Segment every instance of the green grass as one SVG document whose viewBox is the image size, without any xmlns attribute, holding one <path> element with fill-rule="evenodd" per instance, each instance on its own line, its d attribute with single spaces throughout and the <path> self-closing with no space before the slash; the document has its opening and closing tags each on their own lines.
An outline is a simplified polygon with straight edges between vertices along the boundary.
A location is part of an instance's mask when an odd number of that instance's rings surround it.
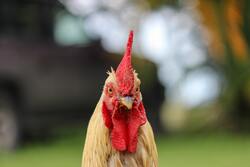
<svg viewBox="0 0 250 167">
<path fill-rule="evenodd" d="M 159 154 L 160 167 L 233 167 L 250 167 L 250 136 L 219 135 L 195 135 L 191 136 L 163 137 L 157 137 L 157 142 Z M 0 154 L 0 167 L 79 167 L 81 162 L 81 156 L 83 144 L 83 136 L 79 134 L 59 138 L 59 139 L 43 143 L 33 143 L 27 144 L 22 148 L 21 148 L 14 153 L 10 153 Z"/>
<path fill-rule="evenodd" d="M 161 167 L 167 166 L 172 167 L 234 167 L 250 167 L 250 136 L 246 137 L 242 136 L 222 135 L 199 135 L 201 136 L 179 137 L 178 138 L 174 137 L 169 139 L 165 139 L 161 138 L 158 143 L 159 147 L 159 157 Z"/>
</svg>

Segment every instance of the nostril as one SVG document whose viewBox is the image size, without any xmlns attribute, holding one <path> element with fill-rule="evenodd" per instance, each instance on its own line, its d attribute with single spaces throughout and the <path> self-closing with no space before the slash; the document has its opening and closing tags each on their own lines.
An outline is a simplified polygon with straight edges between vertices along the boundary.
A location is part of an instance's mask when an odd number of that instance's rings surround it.
<svg viewBox="0 0 250 167">
<path fill-rule="evenodd" d="M 130 94 L 123 94 L 124 97 L 132 97 L 134 95 Z"/>
</svg>

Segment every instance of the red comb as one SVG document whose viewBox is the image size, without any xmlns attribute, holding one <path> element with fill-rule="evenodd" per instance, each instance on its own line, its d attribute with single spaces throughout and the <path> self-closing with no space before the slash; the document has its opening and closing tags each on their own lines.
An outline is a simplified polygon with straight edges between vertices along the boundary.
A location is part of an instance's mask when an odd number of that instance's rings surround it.
<svg viewBox="0 0 250 167">
<path fill-rule="evenodd" d="M 133 70 L 131 62 L 131 55 L 133 40 L 133 31 L 130 31 L 129 38 L 128 37 L 127 47 L 124 55 L 119 65 L 116 70 L 116 78 L 118 83 L 119 89 L 123 96 L 124 95 L 129 95 L 131 90 L 133 89 L 134 83 L 134 77 Z"/>
</svg>

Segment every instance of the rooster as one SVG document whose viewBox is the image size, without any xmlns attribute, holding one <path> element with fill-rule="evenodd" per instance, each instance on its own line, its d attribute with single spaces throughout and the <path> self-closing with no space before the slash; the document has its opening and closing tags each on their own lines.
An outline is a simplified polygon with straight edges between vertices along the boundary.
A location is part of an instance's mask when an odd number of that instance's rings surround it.
<svg viewBox="0 0 250 167">
<path fill-rule="evenodd" d="M 158 167 L 158 155 L 153 132 L 150 123 L 148 122 L 142 100 L 142 96 L 140 90 L 140 81 L 137 74 L 133 69 L 131 63 L 131 54 L 133 39 L 133 31 L 130 32 L 125 53 L 119 65 L 115 71 L 111 68 L 105 83 L 101 97 L 89 122 L 83 153 L 82 163 L 82 167 Z"/>
</svg>

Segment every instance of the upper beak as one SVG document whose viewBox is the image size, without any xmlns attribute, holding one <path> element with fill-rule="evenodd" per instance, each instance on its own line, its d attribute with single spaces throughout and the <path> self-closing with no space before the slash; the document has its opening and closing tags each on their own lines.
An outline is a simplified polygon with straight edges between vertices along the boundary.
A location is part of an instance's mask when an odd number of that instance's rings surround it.
<svg viewBox="0 0 250 167">
<path fill-rule="evenodd" d="M 133 102 L 133 98 L 129 96 L 125 96 L 127 97 L 122 97 L 121 100 L 121 104 L 125 106 L 126 107 L 128 107 L 126 108 L 130 110 L 132 108 Z"/>
</svg>

